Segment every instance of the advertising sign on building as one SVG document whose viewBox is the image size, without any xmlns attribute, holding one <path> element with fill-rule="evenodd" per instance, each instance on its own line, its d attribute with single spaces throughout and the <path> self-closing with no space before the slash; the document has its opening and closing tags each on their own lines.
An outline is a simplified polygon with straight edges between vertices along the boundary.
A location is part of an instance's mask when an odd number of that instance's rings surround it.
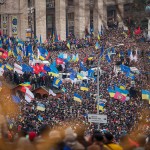
<svg viewBox="0 0 150 150">
<path fill-rule="evenodd" d="M 103 124 L 107 123 L 107 115 L 91 114 L 88 114 L 88 122 L 97 123 L 105 123 Z"/>
<path fill-rule="evenodd" d="M 17 32 L 18 20 L 17 16 L 12 16 L 12 35 L 17 35 L 18 33 Z"/>
</svg>

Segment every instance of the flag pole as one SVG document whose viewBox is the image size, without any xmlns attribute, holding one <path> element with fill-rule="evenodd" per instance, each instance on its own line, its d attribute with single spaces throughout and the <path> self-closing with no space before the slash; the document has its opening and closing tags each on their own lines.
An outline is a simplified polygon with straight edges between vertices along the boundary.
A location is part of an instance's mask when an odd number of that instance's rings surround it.
<svg viewBox="0 0 150 150">
<path fill-rule="evenodd" d="M 100 84 L 99 86 L 100 83 L 99 80 L 101 71 L 100 68 L 100 63 L 102 59 L 104 54 L 106 54 L 104 53 L 108 51 L 106 50 L 110 50 L 108 49 L 115 47 L 122 46 L 125 44 L 119 44 L 108 48 L 104 50 L 103 55 L 102 53 L 101 57 L 99 57 L 97 71 L 97 105 L 99 106 L 100 99 L 99 96 L 100 95 L 99 88 Z M 97 107 L 97 113 L 99 116 L 99 107 Z M 98 122 L 98 131 L 100 129 L 100 125 Z"/>
</svg>

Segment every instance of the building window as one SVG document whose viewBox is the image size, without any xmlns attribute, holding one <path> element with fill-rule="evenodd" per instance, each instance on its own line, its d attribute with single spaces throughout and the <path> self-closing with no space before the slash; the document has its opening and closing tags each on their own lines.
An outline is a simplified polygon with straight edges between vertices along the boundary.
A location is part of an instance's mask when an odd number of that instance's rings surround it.
<svg viewBox="0 0 150 150">
<path fill-rule="evenodd" d="M 93 9 L 91 9 L 90 12 L 90 32 L 93 32 L 94 28 L 93 30 Z"/>
<path fill-rule="evenodd" d="M 54 15 L 50 14 L 52 15 L 47 15 L 47 35 L 48 37 L 52 36 L 53 33 L 55 33 L 55 27 L 54 29 L 55 24 L 55 20 Z"/>
<path fill-rule="evenodd" d="M 127 13 L 131 12 L 132 8 L 133 3 L 132 5 L 131 3 L 129 4 L 125 4 L 124 7 L 124 12 Z"/>
<path fill-rule="evenodd" d="M 74 13 L 68 13 L 68 18 L 67 16 L 68 24 L 68 32 L 74 34 Z"/>
<path fill-rule="evenodd" d="M 112 6 L 108 6 L 107 9 L 107 20 L 108 26 L 112 26 L 116 21 L 116 6 L 114 5 L 110 5 Z"/>
<path fill-rule="evenodd" d="M 74 4 L 74 0 L 68 0 L 68 6 L 73 6 Z"/>
<path fill-rule="evenodd" d="M 55 8 L 55 0 L 46 0 L 46 7 L 49 8 Z"/>
<path fill-rule="evenodd" d="M 28 0 L 28 8 L 34 7 L 35 5 L 35 1 L 33 0 Z"/>
</svg>

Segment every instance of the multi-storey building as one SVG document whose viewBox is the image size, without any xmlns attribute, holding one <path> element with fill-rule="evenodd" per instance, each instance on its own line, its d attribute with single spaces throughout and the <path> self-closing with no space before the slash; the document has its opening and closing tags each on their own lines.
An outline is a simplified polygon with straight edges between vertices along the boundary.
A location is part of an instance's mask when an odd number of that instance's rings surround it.
<svg viewBox="0 0 150 150">
<path fill-rule="evenodd" d="M 123 19 L 127 16 L 130 9 L 132 9 L 132 0 L 0 0 L 0 28 L 3 34 L 14 35 L 24 39 L 26 38 L 26 31 L 32 30 L 33 32 L 32 36 L 36 36 L 39 38 L 41 34 L 43 40 L 44 39 L 53 34 L 56 34 L 60 36 L 61 40 L 65 40 L 69 33 L 73 33 L 76 37 L 81 38 L 85 36 L 85 29 L 91 30 L 96 34 L 100 31 L 102 26 L 107 26 L 114 23 L 118 22 L 120 26 L 123 25 Z"/>
</svg>

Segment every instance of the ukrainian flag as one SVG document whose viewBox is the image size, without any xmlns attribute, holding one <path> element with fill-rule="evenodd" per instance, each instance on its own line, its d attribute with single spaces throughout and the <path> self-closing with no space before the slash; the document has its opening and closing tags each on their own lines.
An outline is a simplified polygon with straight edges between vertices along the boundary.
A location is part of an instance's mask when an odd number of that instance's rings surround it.
<svg viewBox="0 0 150 150">
<path fill-rule="evenodd" d="M 45 111 L 45 106 L 44 105 L 39 103 L 37 106 L 37 110 L 41 111 Z"/>
<path fill-rule="evenodd" d="M 76 101 L 82 103 L 82 99 L 81 101 L 82 98 L 79 94 L 75 93 L 74 94 L 74 101 Z"/>
<path fill-rule="evenodd" d="M 38 119 L 40 122 L 43 121 L 43 116 L 42 118 L 39 114 Z"/>
<path fill-rule="evenodd" d="M 58 73 L 50 72 L 49 71 L 49 75 L 51 75 L 55 77 L 59 77 L 59 74 Z"/>
<path fill-rule="evenodd" d="M 127 96 L 127 94 L 129 94 L 128 90 L 123 90 L 119 88 L 116 86 L 115 87 L 115 92 L 118 92 L 125 96 Z"/>
<path fill-rule="evenodd" d="M 83 86 L 85 85 L 81 85 L 80 90 L 84 91 L 88 91 L 89 89 L 90 88 Z"/>
<path fill-rule="evenodd" d="M 115 93 L 115 90 L 114 90 L 109 87 L 108 90 L 110 97 L 114 97 Z"/>
<path fill-rule="evenodd" d="M 77 78 L 82 80 L 84 76 L 80 73 L 78 73 L 77 76 Z"/>
<path fill-rule="evenodd" d="M 6 64 L 6 68 L 9 70 L 13 70 L 13 67 L 8 64 Z"/>
<path fill-rule="evenodd" d="M 142 99 L 149 100 L 150 100 L 150 91 L 146 90 L 142 90 Z"/>
<path fill-rule="evenodd" d="M 100 48 L 100 46 L 98 42 L 96 42 L 95 47 L 96 50 Z"/>
<path fill-rule="evenodd" d="M 101 104 L 97 105 L 97 109 L 98 109 L 103 112 L 104 110 L 104 108 L 105 104 L 103 103 L 99 103 Z"/>
</svg>

